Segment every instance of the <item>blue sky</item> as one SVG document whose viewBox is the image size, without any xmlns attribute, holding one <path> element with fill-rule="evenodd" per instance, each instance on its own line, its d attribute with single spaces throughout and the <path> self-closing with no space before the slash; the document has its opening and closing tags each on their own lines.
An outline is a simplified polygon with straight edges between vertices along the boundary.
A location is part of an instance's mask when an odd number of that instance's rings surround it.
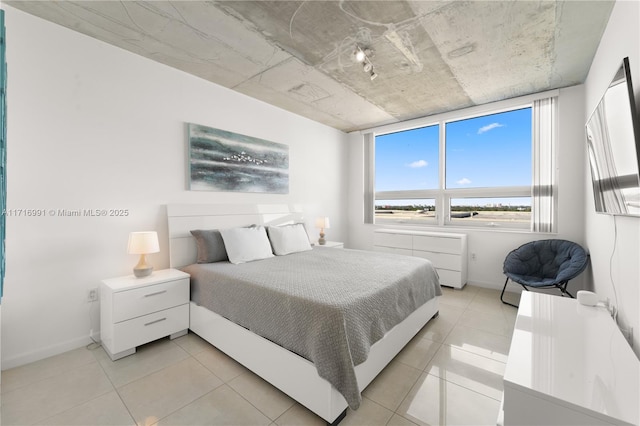
<svg viewBox="0 0 640 426">
<path fill-rule="evenodd" d="M 380 136 L 376 136 L 375 170 L 376 176 L 376 191 L 426 189 L 438 189 L 438 125 Z"/>
<path fill-rule="evenodd" d="M 523 109 L 452 122 L 446 124 L 447 144 L 446 152 L 447 160 L 446 188 L 462 188 L 531 185 L 531 108 Z M 438 189 L 438 125 L 425 128 L 385 135 L 376 137 L 376 191 L 411 189 Z"/>
</svg>

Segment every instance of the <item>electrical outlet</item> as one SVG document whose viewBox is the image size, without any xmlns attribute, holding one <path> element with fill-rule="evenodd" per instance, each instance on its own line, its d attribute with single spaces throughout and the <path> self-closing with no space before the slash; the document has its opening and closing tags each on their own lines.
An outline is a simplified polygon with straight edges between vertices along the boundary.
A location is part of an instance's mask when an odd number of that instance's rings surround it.
<svg viewBox="0 0 640 426">
<path fill-rule="evenodd" d="M 98 300 L 98 288 L 92 288 L 94 289 L 89 289 L 87 295 L 87 302 L 94 302 Z"/>
<path fill-rule="evenodd" d="M 471 260 L 474 261 L 476 260 L 476 253 L 471 253 Z"/>
</svg>

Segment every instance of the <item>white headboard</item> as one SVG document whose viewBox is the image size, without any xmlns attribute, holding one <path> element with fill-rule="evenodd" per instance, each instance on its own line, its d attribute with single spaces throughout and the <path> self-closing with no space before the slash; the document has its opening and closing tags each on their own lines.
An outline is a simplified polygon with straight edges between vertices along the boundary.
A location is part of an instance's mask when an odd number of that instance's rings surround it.
<svg viewBox="0 0 640 426">
<path fill-rule="evenodd" d="M 221 229 L 255 224 L 264 225 L 279 225 L 304 221 L 302 210 L 299 206 L 283 205 L 258 205 L 188 204 L 168 204 L 167 209 L 169 243 L 170 267 L 179 268 L 196 262 L 197 252 L 195 240 L 190 233 L 190 230 L 201 229 Z"/>
</svg>

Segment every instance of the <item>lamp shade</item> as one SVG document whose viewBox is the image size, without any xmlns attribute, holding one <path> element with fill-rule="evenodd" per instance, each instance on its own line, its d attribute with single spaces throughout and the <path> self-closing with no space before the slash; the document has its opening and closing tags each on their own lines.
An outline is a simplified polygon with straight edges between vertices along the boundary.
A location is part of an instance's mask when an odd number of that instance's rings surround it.
<svg viewBox="0 0 640 426">
<path fill-rule="evenodd" d="M 128 254 L 142 254 L 155 253 L 159 252 L 159 244 L 157 234 L 154 230 L 150 232 L 134 232 L 130 233 L 129 237 L 128 246 Z"/>
<path fill-rule="evenodd" d="M 320 217 L 316 219 L 315 226 L 317 228 L 322 228 L 326 229 L 330 228 L 330 221 L 328 217 Z"/>
</svg>

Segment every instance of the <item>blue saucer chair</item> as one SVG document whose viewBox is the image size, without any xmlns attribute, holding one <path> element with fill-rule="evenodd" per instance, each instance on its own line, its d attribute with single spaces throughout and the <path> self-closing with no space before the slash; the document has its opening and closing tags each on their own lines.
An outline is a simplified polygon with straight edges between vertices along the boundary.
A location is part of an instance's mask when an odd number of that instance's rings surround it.
<svg viewBox="0 0 640 426">
<path fill-rule="evenodd" d="M 589 257 L 585 250 L 578 244 L 570 241 L 558 239 L 548 239 L 529 242 L 512 251 L 506 256 L 503 267 L 503 271 L 507 278 L 501 294 L 501 301 L 505 304 L 518 307 L 502 299 L 509 280 L 521 285 L 525 290 L 530 291 L 527 287 L 538 288 L 549 288 L 554 287 L 558 288 L 563 296 L 567 295 L 571 298 L 575 297 L 567 291 L 567 283 L 585 270 L 588 264 Z"/>
</svg>

